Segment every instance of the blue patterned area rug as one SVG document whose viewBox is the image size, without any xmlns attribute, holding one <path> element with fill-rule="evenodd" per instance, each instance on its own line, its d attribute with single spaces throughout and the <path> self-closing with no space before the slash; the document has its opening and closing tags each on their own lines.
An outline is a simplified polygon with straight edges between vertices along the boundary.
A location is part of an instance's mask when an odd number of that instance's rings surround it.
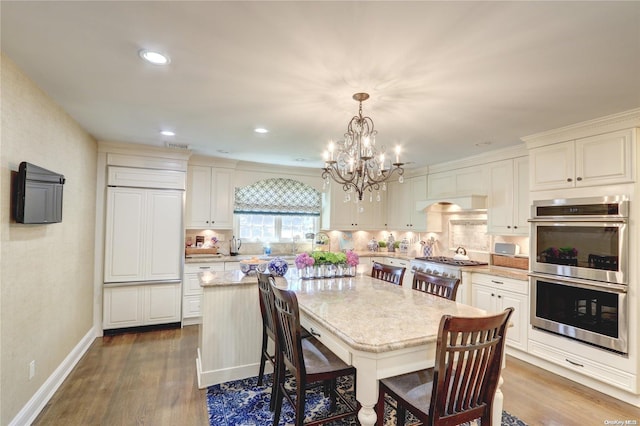
<svg viewBox="0 0 640 426">
<path fill-rule="evenodd" d="M 266 375 L 262 386 L 257 386 L 257 377 L 227 382 L 209 387 L 207 394 L 207 402 L 210 426 L 270 426 L 273 421 L 273 414 L 269 409 L 272 375 Z M 305 421 L 326 417 L 329 412 L 329 399 L 325 397 L 320 389 L 307 390 L 307 397 L 305 413 Z M 279 426 L 292 425 L 294 413 L 293 407 L 284 398 Z M 523 421 L 506 412 L 502 412 L 502 426 L 527 426 Z M 346 379 L 338 381 L 338 388 L 340 392 L 353 394 L 352 380 Z M 396 424 L 395 410 L 387 408 L 385 414 L 385 426 L 392 426 Z M 331 426 L 353 426 L 357 424 L 354 418 L 349 418 L 330 423 Z M 408 413 L 407 425 L 416 423 L 416 419 Z M 337 412 L 346 412 L 346 407 L 338 403 Z M 468 426 L 474 426 L 474 422 Z"/>
</svg>

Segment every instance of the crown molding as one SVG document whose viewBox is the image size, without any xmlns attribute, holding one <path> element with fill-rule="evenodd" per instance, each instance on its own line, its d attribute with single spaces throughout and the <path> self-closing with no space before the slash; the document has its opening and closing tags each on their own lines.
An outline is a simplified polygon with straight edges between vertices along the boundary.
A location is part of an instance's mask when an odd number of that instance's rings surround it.
<svg viewBox="0 0 640 426">
<path fill-rule="evenodd" d="M 640 127 L 640 108 L 637 108 L 591 120 L 586 121 L 563 127 L 542 132 L 521 138 L 526 144 L 527 148 L 530 149 L 575 139 L 597 135 L 636 127 Z"/>
</svg>

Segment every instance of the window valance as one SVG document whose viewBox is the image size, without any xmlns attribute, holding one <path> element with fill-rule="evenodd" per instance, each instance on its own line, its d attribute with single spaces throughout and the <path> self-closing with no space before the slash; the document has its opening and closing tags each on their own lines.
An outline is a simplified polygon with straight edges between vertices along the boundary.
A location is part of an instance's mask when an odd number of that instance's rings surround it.
<svg viewBox="0 0 640 426">
<path fill-rule="evenodd" d="M 308 215 L 319 216 L 321 209 L 321 197 L 319 191 L 301 182 L 291 179 L 277 178 L 263 180 L 247 186 L 235 189 L 234 213 L 257 214 L 298 215 Z"/>
</svg>

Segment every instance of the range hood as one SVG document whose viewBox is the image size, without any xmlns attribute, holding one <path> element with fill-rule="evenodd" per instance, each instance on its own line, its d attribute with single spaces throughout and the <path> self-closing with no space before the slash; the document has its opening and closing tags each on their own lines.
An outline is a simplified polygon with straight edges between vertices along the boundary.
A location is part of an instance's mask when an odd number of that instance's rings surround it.
<svg viewBox="0 0 640 426">
<path fill-rule="evenodd" d="M 431 211 L 451 212 L 458 211 L 464 211 L 487 210 L 487 196 L 483 195 L 467 195 L 469 196 L 447 197 L 443 197 L 436 199 L 429 199 L 416 202 L 416 209 L 420 211 L 427 209 Z"/>
</svg>

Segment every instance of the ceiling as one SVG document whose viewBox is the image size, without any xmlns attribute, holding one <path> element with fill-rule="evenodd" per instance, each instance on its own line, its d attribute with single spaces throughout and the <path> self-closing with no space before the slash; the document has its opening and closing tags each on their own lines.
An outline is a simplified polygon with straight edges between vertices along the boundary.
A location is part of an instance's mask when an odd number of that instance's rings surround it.
<svg viewBox="0 0 640 426">
<path fill-rule="evenodd" d="M 188 145 L 195 154 L 302 167 L 320 167 L 327 141 L 340 139 L 358 106 L 351 95 L 364 90 L 372 96 L 363 106 L 364 114 L 372 118 L 378 131 L 377 143 L 391 152 L 396 145 L 402 145 L 402 160 L 410 163 L 407 167 L 420 167 L 520 144 L 520 137 L 626 110 L 640 107 L 640 2 L 323 2 L 83 1 L 1 1 L 1 50 L 97 140 L 165 146 L 166 141 Z M 137 53 L 142 48 L 163 51 L 172 58 L 166 68 L 142 62 Z M 253 132 L 258 125 L 270 130 L 265 136 Z M 173 137 L 161 136 L 162 128 L 176 131 Z"/>
</svg>

